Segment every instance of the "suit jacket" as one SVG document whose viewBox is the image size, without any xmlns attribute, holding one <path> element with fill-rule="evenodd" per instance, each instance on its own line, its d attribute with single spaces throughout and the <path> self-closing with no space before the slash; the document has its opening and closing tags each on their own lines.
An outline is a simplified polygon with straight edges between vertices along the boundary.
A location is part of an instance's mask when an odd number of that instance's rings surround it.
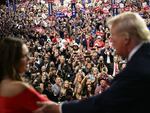
<svg viewBox="0 0 150 113">
<path fill-rule="evenodd" d="M 106 48 L 102 49 L 100 55 L 102 55 L 104 59 L 104 62 L 108 69 L 108 74 L 112 75 L 113 73 L 113 67 L 114 57 L 112 53 L 113 53 L 113 49 L 112 48 L 108 48 L 108 49 L 110 52 L 109 59 L 110 57 L 110 63 L 107 63 L 107 56 L 109 55 L 105 54 L 106 49 L 104 49 Z"/>
<path fill-rule="evenodd" d="M 86 100 L 69 102 L 70 103 L 63 103 L 62 106 L 62 112 L 65 113 L 147 113 L 145 112 L 150 113 L 150 109 L 149 105 L 150 99 L 150 53 L 150 43 L 146 43 L 141 46 L 141 47 L 133 56 L 130 61 L 128 61 L 126 68 L 123 69 L 114 79 L 111 85 L 112 86 L 99 95 L 90 98 Z"/>
<path fill-rule="evenodd" d="M 102 48 L 100 55 L 102 55 L 104 59 L 104 63 L 107 64 L 107 54 L 105 54 L 106 48 L 104 48 L 103 50 Z M 114 58 L 113 57 L 115 56 L 112 55 L 113 51 L 111 48 L 108 48 L 109 52 L 110 50 L 110 56 L 109 54 L 110 58 L 110 63 L 113 63 L 114 62 Z"/>
</svg>

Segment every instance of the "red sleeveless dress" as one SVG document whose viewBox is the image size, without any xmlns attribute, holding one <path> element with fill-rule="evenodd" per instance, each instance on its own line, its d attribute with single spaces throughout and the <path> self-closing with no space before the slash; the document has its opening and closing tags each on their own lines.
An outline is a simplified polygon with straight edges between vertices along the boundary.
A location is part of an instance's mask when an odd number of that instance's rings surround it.
<svg viewBox="0 0 150 113">
<path fill-rule="evenodd" d="M 31 113 L 39 107 L 36 104 L 37 101 L 49 101 L 47 97 L 40 94 L 34 89 L 30 88 L 25 89 L 24 91 L 17 95 L 12 97 L 6 97 L 0 96 L 0 113 Z"/>
</svg>

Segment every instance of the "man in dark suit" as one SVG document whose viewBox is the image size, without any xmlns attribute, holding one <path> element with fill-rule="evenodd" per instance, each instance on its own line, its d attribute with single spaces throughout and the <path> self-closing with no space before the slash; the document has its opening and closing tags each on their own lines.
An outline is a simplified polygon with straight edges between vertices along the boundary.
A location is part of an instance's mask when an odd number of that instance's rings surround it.
<svg viewBox="0 0 150 113">
<path fill-rule="evenodd" d="M 38 113 L 91 113 L 145 113 L 145 112 L 149 113 L 150 111 L 149 107 L 150 97 L 150 68 L 149 70 L 150 64 L 150 45 L 149 41 L 150 37 L 150 33 L 144 21 L 137 13 L 127 12 L 114 17 L 108 21 L 108 24 L 110 28 L 112 36 L 112 42 L 117 54 L 123 57 L 127 58 L 128 61 L 126 67 L 116 76 L 112 82 L 111 86 L 105 91 L 99 95 L 91 97 L 91 98 L 84 100 L 79 101 L 65 102 L 61 104 L 57 104 L 53 102 L 45 103 L 40 103 L 38 104 L 43 106 L 35 112 Z"/>
<path fill-rule="evenodd" d="M 107 66 L 108 70 L 108 74 L 111 75 L 113 74 L 113 67 L 114 57 L 113 53 L 114 53 L 113 49 L 109 46 L 109 42 L 107 41 L 105 41 L 105 47 L 101 50 L 100 55 L 103 56 L 105 65 Z"/>
</svg>

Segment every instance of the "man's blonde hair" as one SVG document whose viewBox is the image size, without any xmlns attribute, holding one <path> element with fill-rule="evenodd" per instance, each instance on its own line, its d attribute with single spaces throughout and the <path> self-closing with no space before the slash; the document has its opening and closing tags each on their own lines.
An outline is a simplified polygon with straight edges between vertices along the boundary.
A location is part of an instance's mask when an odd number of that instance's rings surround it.
<svg viewBox="0 0 150 113">
<path fill-rule="evenodd" d="M 107 23 L 109 27 L 116 26 L 117 26 L 118 33 L 124 33 L 128 35 L 130 38 L 131 36 L 136 38 L 142 41 L 146 41 L 150 39 L 150 32 L 146 24 L 146 23 L 142 17 L 137 13 L 130 12 L 126 12 L 121 14 L 120 14 L 114 17 L 113 17 L 107 21 Z M 112 27 L 111 29 L 113 29 Z"/>
</svg>

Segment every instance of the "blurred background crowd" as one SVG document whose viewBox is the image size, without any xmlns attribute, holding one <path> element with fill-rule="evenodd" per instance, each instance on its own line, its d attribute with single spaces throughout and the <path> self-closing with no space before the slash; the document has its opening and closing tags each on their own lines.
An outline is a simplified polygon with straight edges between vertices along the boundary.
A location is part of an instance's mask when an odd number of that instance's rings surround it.
<svg viewBox="0 0 150 113">
<path fill-rule="evenodd" d="M 66 101 L 70 101 L 76 99 L 85 99 L 91 96 L 96 95 L 106 90 L 111 84 L 111 82 L 118 72 L 122 70 L 126 65 L 126 59 L 120 57 L 116 55 L 111 42 L 111 35 L 109 29 L 106 24 L 107 19 L 118 14 L 126 11 L 130 11 L 137 12 L 144 18 L 147 23 L 147 25 L 150 29 L 150 0 L 96 0 L 88 1 L 84 0 L 78 1 L 73 0 L 71 1 L 60 1 L 26 0 L 11 1 L 7 0 L 3 5 L 1 2 L 0 9 L 0 37 L 2 38 L 8 35 L 21 38 L 27 45 L 30 51 L 28 55 L 29 57 L 26 73 L 22 74 L 22 80 L 30 84 L 38 91 L 43 94 L 46 94 L 49 99 L 57 102 Z"/>
</svg>

